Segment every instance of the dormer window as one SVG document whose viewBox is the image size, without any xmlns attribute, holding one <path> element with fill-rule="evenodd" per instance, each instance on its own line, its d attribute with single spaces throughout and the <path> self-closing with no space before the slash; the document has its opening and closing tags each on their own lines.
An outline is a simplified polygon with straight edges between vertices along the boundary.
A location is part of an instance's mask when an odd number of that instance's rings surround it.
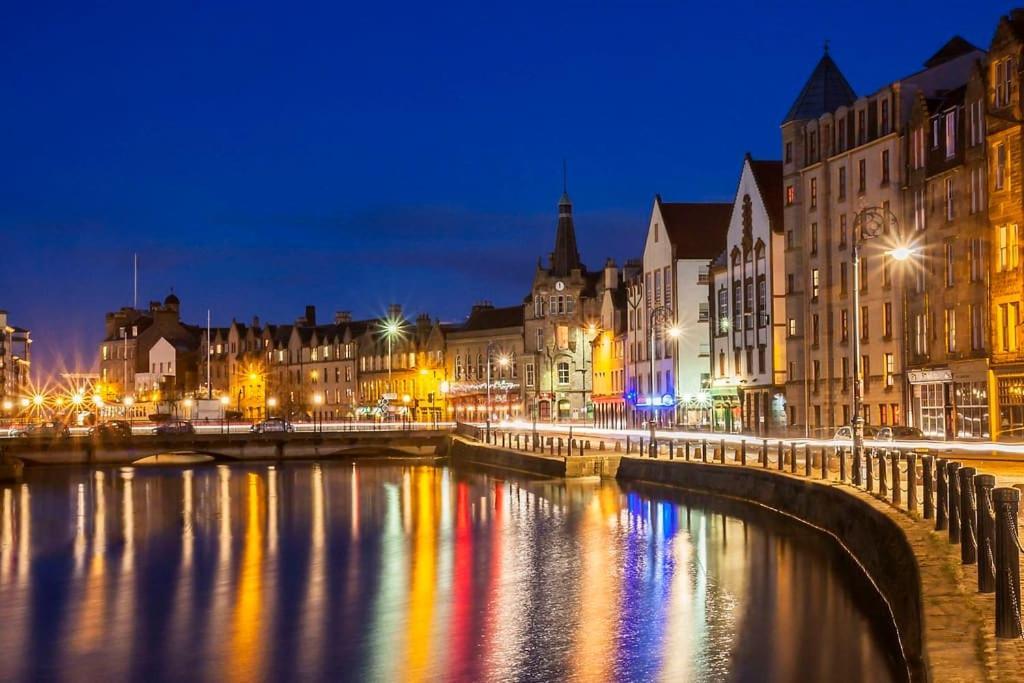
<svg viewBox="0 0 1024 683">
<path fill-rule="evenodd" d="M 945 115 L 945 143 L 946 147 L 945 154 L 946 159 L 950 159 L 955 156 L 956 144 L 956 122 L 957 124 L 956 108 L 949 110 Z"/>
<path fill-rule="evenodd" d="M 995 85 L 994 96 L 994 107 L 1003 107 L 1009 105 L 1011 95 L 1013 62 L 1012 58 L 1005 58 L 995 62 L 993 66 L 994 72 L 994 76 L 993 80 Z"/>
</svg>

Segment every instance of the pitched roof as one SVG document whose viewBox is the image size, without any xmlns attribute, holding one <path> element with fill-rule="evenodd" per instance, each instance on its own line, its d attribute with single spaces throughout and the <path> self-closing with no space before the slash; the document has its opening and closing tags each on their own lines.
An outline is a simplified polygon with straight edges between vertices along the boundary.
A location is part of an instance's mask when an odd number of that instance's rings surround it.
<svg viewBox="0 0 1024 683">
<path fill-rule="evenodd" d="M 748 156 L 750 167 L 767 212 L 771 231 L 781 234 L 784 230 L 783 225 L 784 196 L 783 192 L 783 164 L 781 160 L 754 160 Z"/>
<path fill-rule="evenodd" d="M 959 35 L 955 35 L 948 41 L 923 64 L 927 68 L 931 68 L 966 54 L 980 50 Z"/>
<path fill-rule="evenodd" d="M 732 203 L 664 203 L 658 195 L 655 200 L 659 207 L 667 235 L 675 250 L 675 258 L 700 259 L 711 260 L 725 248 L 732 207 Z"/>
<path fill-rule="evenodd" d="M 797 97 L 783 121 L 784 124 L 794 120 L 814 119 L 841 106 L 853 103 L 856 98 L 856 94 L 828 53 L 826 52 L 818 63 Z"/>
<path fill-rule="evenodd" d="M 496 308 L 489 306 L 485 307 L 481 306 L 474 307 L 466 321 L 460 328 L 461 331 L 467 331 L 515 327 L 524 325 L 524 308 L 520 305 Z"/>
<path fill-rule="evenodd" d="M 576 240 L 572 210 L 572 203 L 567 192 L 564 192 L 558 204 L 559 212 L 554 249 L 551 255 L 550 270 L 552 275 L 559 276 L 569 276 L 574 269 L 583 270 Z"/>
</svg>

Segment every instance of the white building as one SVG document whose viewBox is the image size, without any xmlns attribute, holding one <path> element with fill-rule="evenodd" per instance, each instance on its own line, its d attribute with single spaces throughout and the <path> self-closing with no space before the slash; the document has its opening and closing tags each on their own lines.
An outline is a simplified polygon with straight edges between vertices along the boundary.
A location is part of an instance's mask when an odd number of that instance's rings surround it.
<svg viewBox="0 0 1024 683">
<path fill-rule="evenodd" d="M 744 160 L 731 216 L 726 247 L 712 268 L 711 302 L 714 308 L 712 336 L 712 385 L 710 396 L 713 407 L 713 428 L 718 431 L 744 431 L 762 434 L 784 431 L 786 424 L 785 396 L 786 338 L 782 161 L 753 160 L 748 154 Z"/>
<path fill-rule="evenodd" d="M 662 424 L 691 424 L 705 418 L 698 397 L 704 395 L 710 385 L 710 350 L 708 297 L 709 265 L 724 247 L 731 209 L 728 203 L 666 203 L 657 195 L 653 206 L 644 250 L 641 282 L 631 289 L 640 295 L 631 297 L 628 318 L 628 356 L 627 391 L 634 426 L 652 419 Z M 653 364 L 651 353 L 652 339 L 648 329 L 653 330 Z"/>
</svg>

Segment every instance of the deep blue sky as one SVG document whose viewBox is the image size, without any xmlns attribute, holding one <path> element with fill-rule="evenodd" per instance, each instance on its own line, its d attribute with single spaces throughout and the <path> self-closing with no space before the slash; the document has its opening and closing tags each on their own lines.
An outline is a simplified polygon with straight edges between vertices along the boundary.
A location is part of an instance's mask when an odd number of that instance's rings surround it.
<svg viewBox="0 0 1024 683">
<path fill-rule="evenodd" d="M 859 94 L 914 70 L 955 32 L 984 47 L 1007 4 L 975 2 L 970 7 L 885 2 L 749 3 L 496 4 L 280 3 L 22 3 L 8 4 L 0 28 L 0 254 L 0 307 L 34 332 L 37 367 L 46 374 L 58 363 L 92 365 L 105 311 L 131 303 L 131 254 L 140 253 L 140 304 L 176 289 L 187 318 L 199 323 L 211 307 L 215 325 L 252 316 L 290 322 L 310 302 L 326 318 L 337 308 L 375 316 L 391 301 L 450 321 L 462 318 L 476 299 L 512 304 L 527 292 L 537 257 L 551 250 L 563 159 L 567 159 L 581 251 L 591 266 L 639 254 L 653 194 L 672 200 L 731 200 L 744 151 L 766 158 L 779 156 L 779 122 L 830 39 L 832 54 Z"/>
</svg>

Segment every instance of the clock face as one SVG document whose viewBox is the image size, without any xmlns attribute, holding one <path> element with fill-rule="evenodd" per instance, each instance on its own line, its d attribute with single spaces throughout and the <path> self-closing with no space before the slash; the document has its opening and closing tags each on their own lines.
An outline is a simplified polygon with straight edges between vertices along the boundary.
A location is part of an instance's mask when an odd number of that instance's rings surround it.
<svg viewBox="0 0 1024 683">
<path fill-rule="evenodd" d="M 557 281 L 555 284 L 555 289 L 558 291 L 563 291 L 565 287 L 564 283 L 561 281 Z"/>
</svg>

